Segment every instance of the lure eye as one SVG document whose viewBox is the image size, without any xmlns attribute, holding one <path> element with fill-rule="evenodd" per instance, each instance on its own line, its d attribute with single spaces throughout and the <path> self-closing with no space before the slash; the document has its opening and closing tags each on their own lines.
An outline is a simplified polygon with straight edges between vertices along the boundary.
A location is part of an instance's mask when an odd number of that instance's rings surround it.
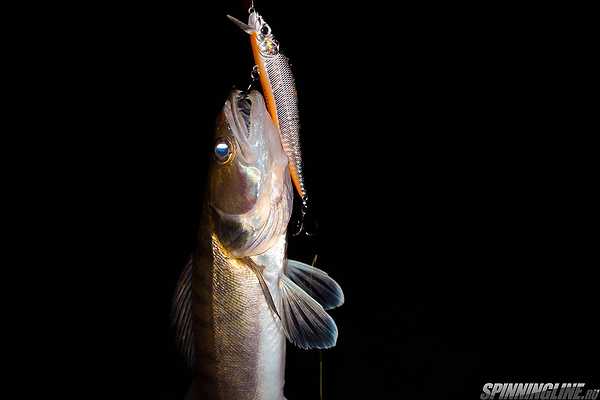
<svg viewBox="0 0 600 400">
<path fill-rule="evenodd" d="M 227 163 L 231 159 L 233 152 L 233 147 L 230 142 L 230 141 L 225 138 L 219 138 L 216 142 L 214 148 L 214 153 L 215 157 L 218 162 L 223 164 Z"/>
<path fill-rule="evenodd" d="M 265 35 L 269 35 L 271 32 L 270 26 L 268 24 L 264 24 L 261 29 L 261 34 L 267 36 Z"/>
</svg>

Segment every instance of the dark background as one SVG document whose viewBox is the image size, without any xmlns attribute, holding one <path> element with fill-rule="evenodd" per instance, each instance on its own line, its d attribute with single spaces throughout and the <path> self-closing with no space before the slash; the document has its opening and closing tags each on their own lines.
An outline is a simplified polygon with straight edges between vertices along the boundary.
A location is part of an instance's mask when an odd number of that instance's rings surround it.
<svg viewBox="0 0 600 400">
<path fill-rule="evenodd" d="M 565 107 L 556 107 L 562 84 L 557 81 L 557 48 L 565 45 L 560 26 L 546 30 L 543 10 L 426 5 L 389 8 L 387 3 L 288 2 L 258 1 L 256 6 L 272 28 L 293 65 L 298 85 L 307 185 L 320 227 L 316 239 L 291 238 L 288 256 L 307 262 L 318 252 L 320 265 L 343 286 L 346 304 L 332 313 L 339 327 L 338 347 L 323 353 L 324 399 L 368 398 L 477 399 L 485 382 L 593 382 L 597 349 L 595 283 L 590 271 L 597 267 L 597 225 L 592 223 L 594 179 L 589 176 L 596 161 L 588 152 L 589 144 L 572 135 L 580 129 Z M 245 20 L 245 7 L 234 1 L 215 6 L 102 6 L 81 14 L 75 27 L 64 28 L 64 40 L 48 41 L 57 48 L 43 62 L 62 71 L 51 79 L 54 92 L 69 99 L 51 115 L 73 133 L 74 159 L 63 166 L 77 193 L 67 205 L 91 234 L 75 232 L 86 259 L 94 264 L 76 279 L 85 281 L 90 301 L 77 303 L 92 313 L 92 323 L 72 337 L 85 343 L 93 332 L 93 355 L 82 350 L 75 367 L 91 364 L 101 372 L 89 374 L 82 384 L 112 393 L 112 398 L 182 399 L 191 379 L 175 349 L 169 317 L 170 303 L 177 276 L 194 246 L 215 118 L 232 86 L 246 88 L 252 63 L 248 38 L 224 17 L 228 13 Z M 319 398 L 319 354 L 288 348 L 285 395 L 290 400 Z"/>
</svg>

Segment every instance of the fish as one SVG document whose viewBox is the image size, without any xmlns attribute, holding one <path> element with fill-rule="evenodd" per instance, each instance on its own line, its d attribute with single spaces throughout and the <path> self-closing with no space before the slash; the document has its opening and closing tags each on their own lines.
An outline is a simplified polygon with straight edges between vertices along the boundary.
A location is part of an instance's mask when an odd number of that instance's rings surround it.
<svg viewBox="0 0 600 400">
<path fill-rule="evenodd" d="M 282 137 L 282 144 L 290 162 L 289 166 L 293 184 L 305 207 L 308 199 L 303 174 L 303 165 L 299 134 L 300 128 L 297 92 L 294 76 L 288 58 L 280 52 L 278 41 L 274 36 L 269 25 L 257 11 L 251 7 L 247 25 L 228 14 L 227 17 L 245 32 L 250 35 L 250 41 L 254 60 L 257 67 L 260 82 L 269 112 Z"/>
<path fill-rule="evenodd" d="M 289 161 L 282 145 L 280 136 L 259 91 L 242 91 L 235 89 L 229 95 L 217 120 L 206 193 L 203 203 L 196 249 L 180 276 L 176 286 L 172 314 L 178 347 L 193 370 L 194 379 L 187 399 L 250 400 L 284 400 L 284 385 L 286 341 L 302 349 L 325 349 L 335 346 L 338 334 L 337 326 L 327 311 L 344 304 L 344 295 L 340 285 L 325 272 L 313 266 L 287 258 L 287 229 L 293 206 L 293 188 L 288 168 Z"/>
</svg>

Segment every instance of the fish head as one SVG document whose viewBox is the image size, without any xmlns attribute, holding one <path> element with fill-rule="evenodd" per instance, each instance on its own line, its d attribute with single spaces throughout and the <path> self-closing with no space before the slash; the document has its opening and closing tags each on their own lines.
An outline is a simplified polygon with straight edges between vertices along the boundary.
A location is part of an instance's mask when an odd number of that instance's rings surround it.
<svg viewBox="0 0 600 400">
<path fill-rule="evenodd" d="M 252 8 L 248 19 L 248 23 L 246 24 L 231 16 L 227 15 L 230 20 L 241 29 L 256 39 L 260 50 L 263 56 L 273 56 L 279 54 L 279 43 L 275 38 L 268 23 L 264 20 L 262 16 L 253 9 Z"/>
<path fill-rule="evenodd" d="M 246 92 L 234 89 L 225 104 L 217 123 L 209 181 L 209 201 L 214 229 L 223 247 L 234 257 L 240 257 L 260 254 L 270 248 L 278 237 L 286 232 L 292 208 L 292 189 L 288 168 L 288 159 L 282 147 L 279 134 L 266 108 L 262 95 L 257 91 Z"/>
</svg>

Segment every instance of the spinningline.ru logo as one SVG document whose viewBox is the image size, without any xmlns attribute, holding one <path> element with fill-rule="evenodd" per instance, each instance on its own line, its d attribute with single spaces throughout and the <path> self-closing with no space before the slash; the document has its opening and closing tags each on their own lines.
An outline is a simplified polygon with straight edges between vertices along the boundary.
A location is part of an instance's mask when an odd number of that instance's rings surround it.
<svg viewBox="0 0 600 400">
<path fill-rule="evenodd" d="M 487 383 L 483 385 L 482 393 L 480 397 L 481 400 L 506 399 L 548 399 L 552 400 L 559 399 L 569 399 L 594 400 L 599 397 L 600 389 L 584 389 L 586 383 Z"/>
</svg>

